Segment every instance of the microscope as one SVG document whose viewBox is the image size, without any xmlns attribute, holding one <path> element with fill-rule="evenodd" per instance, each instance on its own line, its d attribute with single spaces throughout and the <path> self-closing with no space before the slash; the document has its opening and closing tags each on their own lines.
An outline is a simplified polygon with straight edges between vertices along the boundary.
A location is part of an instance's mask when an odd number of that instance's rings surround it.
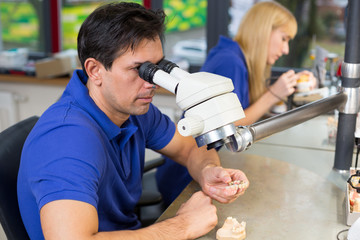
<svg viewBox="0 0 360 240">
<path fill-rule="evenodd" d="M 236 94 L 232 92 L 234 87 L 231 79 L 215 74 L 205 72 L 189 73 L 181 69 L 176 64 L 164 59 L 156 65 L 149 62 L 146 62 L 140 66 L 139 71 L 140 77 L 149 82 L 161 86 L 176 95 L 176 103 L 180 109 L 184 111 L 184 117 L 178 123 L 177 127 L 180 134 L 184 136 L 193 136 L 197 143 L 198 147 L 206 145 L 208 149 L 220 147 L 224 145 L 229 149 L 233 151 L 238 151 L 236 136 L 237 136 L 237 130 L 233 123 L 238 120 L 245 117 L 244 111 Z"/>
<path fill-rule="evenodd" d="M 229 150 L 235 152 L 240 152 L 249 148 L 253 143 L 273 134 L 301 123 L 319 115 L 344 105 L 348 98 L 348 93 L 342 91 L 323 99 L 313 102 L 261 121 L 248 126 L 235 126 L 233 123 L 245 117 L 244 111 L 236 94 L 232 92 L 234 87 L 231 79 L 214 74 L 205 72 L 189 73 L 181 69 L 175 64 L 165 59 L 156 64 L 145 62 L 139 68 L 139 74 L 141 78 L 153 84 L 156 84 L 175 94 L 177 104 L 184 112 L 184 118 L 179 121 L 177 127 L 180 134 L 184 136 L 193 136 L 199 148 L 207 144 L 207 149 L 217 148 L 224 145 Z"/>
</svg>

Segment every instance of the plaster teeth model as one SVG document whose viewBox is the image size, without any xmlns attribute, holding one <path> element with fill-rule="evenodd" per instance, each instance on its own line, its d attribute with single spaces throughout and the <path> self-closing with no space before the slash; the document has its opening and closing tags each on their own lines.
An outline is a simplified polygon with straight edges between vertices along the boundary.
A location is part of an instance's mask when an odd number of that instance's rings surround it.
<svg viewBox="0 0 360 240">
<path fill-rule="evenodd" d="M 355 175 L 352 175 L 351 180 L 351 184 L 350 186 L 350 181 L 348 185 L 349 192 L 349 196 L 350 212 L 360 212 L 360 193 L 356 189 L 360 187 L 360 177 Z M 354 187 L 356 188 L 353 188 Z"/>
<path fill-rule="evenodd" d="M 309 76 L 304 74 L 305 75 L 301 75 L 300 77 L 297 81 L 296 88 L 296 92 L 306 92 L 310 91 L 310 85 Z"/>
<path fill-rule="evenodd" d="M 360 194 L 355 191 L 355 190 L 350 187 L 351 188 L 349 194 L 350 208 L 351 212 L 360 212 Z"/>
<path fill-rule="evenodd" d="M 227 217 L 222 228 L 218 229 L 216 235 L 216 239 L 219 240 L 242 240 L 246 238 L 246 231 L 245 233 L 246 222 L 242 221 L 240 224 L 236 219 L 237 218 Z"/>
<path fill-rule="evenodd" d="M 234 181 L 228 183 L 229 186 L 227 187 L 236 186 L 239 188 L 247 188 L 249 184 L 249 182 L 242 181 L 238 180 Z"/>
</svg>

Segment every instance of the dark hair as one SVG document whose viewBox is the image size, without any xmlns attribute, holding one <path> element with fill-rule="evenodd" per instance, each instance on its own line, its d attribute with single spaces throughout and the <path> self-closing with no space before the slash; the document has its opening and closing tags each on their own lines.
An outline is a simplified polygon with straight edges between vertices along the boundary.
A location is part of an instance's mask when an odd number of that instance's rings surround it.
<svg viewBox="0 0 360 240">
<path fill-rule="evenodd" d="M 126 52 L 129 48 L 134 51 L 141 41 L 145 39 L 154 39 L 158 36 L 163 41 L 165 14 L 162 10 L 155 11 L 147 9 L 137 3 L 125 2 L 112 3 L 101 6 L 92 12 L 83 23 L 79 31 L 78 38 L 78 55 L 83 69 L 86 75 L 84 66 L 85 60 L 90 57 L 94 58 L 103 64 L 106 69 L 111 69 L 114 60 L 122 54 Z"/>
</svg>

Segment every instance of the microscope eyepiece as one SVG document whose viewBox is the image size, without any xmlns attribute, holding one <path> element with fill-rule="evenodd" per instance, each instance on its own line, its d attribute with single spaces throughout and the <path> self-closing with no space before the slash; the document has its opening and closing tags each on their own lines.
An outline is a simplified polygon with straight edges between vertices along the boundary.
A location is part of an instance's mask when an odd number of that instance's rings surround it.
<svg viewBox="0 0 360 240">
<path fill-rule="evenodd" d="M 140 66 L 138 72 L 139 70 L 139 76 L 146 81 L 152 84 L 154 84 L 153 79 L 155 72 L 160 69 L 158 66 L 150 62 L 146 62 L 141 65 Z"/>
<path fill-rule="evenodd" d="M 178 67 L 178 65 L 168 60 L 164 59 L 162 60 L 157 64 L 159 67 L 159 68 L 168 73 L 170 73 L 171 72 L 173 68 Z"/>
</svg>

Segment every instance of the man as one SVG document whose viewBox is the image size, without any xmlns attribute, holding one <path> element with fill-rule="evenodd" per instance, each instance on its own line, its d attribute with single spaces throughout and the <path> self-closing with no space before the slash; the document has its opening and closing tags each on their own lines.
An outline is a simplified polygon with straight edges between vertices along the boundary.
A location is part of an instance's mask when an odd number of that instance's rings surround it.
<svg viewBox="0 0 360 240">
<path fill-rule="evenodd" d="M 102 6 L 94 11 L 84 22 L 79 32 L 78 41 L 78 51 L 83 70 L 76 70 L 73 75 L 60 100 L 43 113 L 24 145 L 18 179 L 18 196 L 21 214 L 26 228 L 32 239 L 194 239 L 210 231 L 217 223 L 216 209 L 211 202 L 211 198 L 224 203 L 232 202 L 246 190 L 226 186 L 233 180 L 249 181 L 240 170 L 222 169 L 216 152 L 197 147 L 193 138 L 184 138 L 177 132 L 174 124 L 151 103 L 156 87 L 140 78 L 138 72 L 138 66 L 147 61 L 157 64 L 163 57 L 161 40 L 164 28 L 164 13 L 147 10 L 138 4 L 122 2 Z M 142 229 L 133 209 L 141 196 L 141 182 L 144 160 L 145 148 L 153 149 L 186 166 L 193 177 L 202 186 L 202 191 L 194 194 L 178 211 L 175 217 Z"/>
</svg>

